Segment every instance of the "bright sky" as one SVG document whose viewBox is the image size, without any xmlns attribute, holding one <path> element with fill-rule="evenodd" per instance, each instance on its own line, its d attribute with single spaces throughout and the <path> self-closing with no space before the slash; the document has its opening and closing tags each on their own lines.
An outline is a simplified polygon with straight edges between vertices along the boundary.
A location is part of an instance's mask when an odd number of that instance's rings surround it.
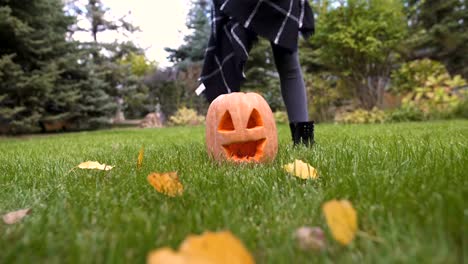
<svg viewBox="0 0 468 264">
<path fill-rule="evenodd" d="M 150 60 L 154 60 L 162 67 L 170 66 L 172 64 L 165 58 L 169 55 L 164 50 L 165 47 L 176 48 L 182 44 L 184 35 L 188 34 L 188 30 L 186 27 L 186 19 L 190 6 L 190 0 L 135 0 L 131 1 L 125 0 L 101 0 L 107 6 L 114 17 L 119 18 L 131 12 L 128 19 L 134 25 L 139 27 L 141 31 L 129 37 L 132 41 L 142 48 L 146 49 L 146 55 Z M 98 41 L 112 42 L 116 39 L 125 40 L 125 36 L 114 33 L 110 34 L 101 33 L 98 37 Z M 76 39 L 90 39 L 89 33 L 82 32 L 74 34 Z"/>
</svg>

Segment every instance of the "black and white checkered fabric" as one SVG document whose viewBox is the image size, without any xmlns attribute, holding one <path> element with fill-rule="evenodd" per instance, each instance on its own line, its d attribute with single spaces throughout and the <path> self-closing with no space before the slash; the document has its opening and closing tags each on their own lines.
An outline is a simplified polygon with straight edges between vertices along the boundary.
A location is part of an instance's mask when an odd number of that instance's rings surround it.
<svg viewBox="0 0 468 264">
<path fill-rule="evenodd" d="M 307 0 L 213 0 L 212 17 L 212 30 L 208 46 L 206 50 L 203 69 L 200 79 L 205 96 L 210 102 L 222 94 L 239 91 L 241 83 L 245 78 L 243 71 L 244 66 L 257 35 L 266 38 L 275 44 L 293 51 L 297 49 L 299 32 L 306 38 L 314 33 L 314 17 Z"/>
</svg>

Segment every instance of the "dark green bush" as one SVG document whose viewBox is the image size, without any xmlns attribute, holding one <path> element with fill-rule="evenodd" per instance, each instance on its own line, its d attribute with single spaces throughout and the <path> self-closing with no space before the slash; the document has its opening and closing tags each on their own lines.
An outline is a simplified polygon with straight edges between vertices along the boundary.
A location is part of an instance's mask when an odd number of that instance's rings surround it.
<svg viewBox="0 0 468 264">
<path fill-rule="evenodd" d="M 374 108 L 371 110 L 357 109 L 352 112 L 348 112 L 341 114 L 335 116 L 335 122 L 343 124 L 367 124 L 384 123 L 387 119 L 386 113 L 380 109 Z"/>
<path fill-rule="evenodd" d="M 387 113 L 387 116 L 386 121 L 391 122 L 400 122 L 417 121 L 421 121 L 426 120 L 426 117 L 424 113 L 419 109 L 415 107 L 403 107 L 396 109 Z"/>
<path fill-rule="evenodd" d="M 465 99 L 461 101 L 459 105 L 457 106 L 453 112 L 454 117 L 459 118 L 463 118 L 468 119 L 468 98 L 465 98 Z"/>
</svg>

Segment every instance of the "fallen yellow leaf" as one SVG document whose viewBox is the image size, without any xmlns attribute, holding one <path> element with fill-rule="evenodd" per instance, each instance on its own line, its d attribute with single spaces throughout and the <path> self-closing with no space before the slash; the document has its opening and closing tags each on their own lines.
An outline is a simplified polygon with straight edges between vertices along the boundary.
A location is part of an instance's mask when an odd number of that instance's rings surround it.
<svg viewBox="0 0 468 264">
<path fill-rule="evenodd" d="M 302 179 L 316 179 L 318 178 L 318 174 L 316 169 L 309 164 L 297 159 L 292 163 L 290 163 L 283 166 L 283 167 L 286 171 L 294 176 L 298 177 Z"/>
<path fill-rule="evenodd" d="M 138 169 L 142 167 L 143 160 L 144 154 L 144 146 L 142 146 L 139 152 L 137 162 L 137 167 Z"/>
<path fill-rule="evenodd" d="M 161 248 L 157 250 L 155 250 L 149 253 L 147 257 L 147 264 L 179 264 L 192 263 L 190 264 L 199 263 L 201 264 L 206 263 L 201 260 L 190 259 L 188 256 L 183 255 L 179 254 L 170 248 L 164 247 L 166 248 Z"/>
<path fill-rule="evenodd" d="M 196 235 L 188 236 L 182 243 L 178 252 L 166 247 L 150 252 L 147 259 L 147 264 L 161 264 L 165 263 L 186 264 L 199 264 L 203 263 L 208 264 L 220 263 L 227 264 L 248 264 L 255 263 L 253 258 L 241 241 L 230 232 L 228 231 L 223 231 L 221 232 L 206 232 L 201 235 Z"/>
<path fill-rule="evenodd" d="M 26 209 L 23 209 L 8 213 L 3 216 L 3 220 L 5 224 L 10 224 L 8 225 L 14 224 L 22 220 L 26 215 L 30 214 L 31 210 L 30 208 Z"/>
<path fill-rule="evenodd" d="M 323 206 L 323 211 L 328 225 L 330 229 L 335 240 L 344 245 L 348 245 L 354 238 L 356 234 L 357 230 L 357 215 L 351 203 L 347 200 L 333 200 L 326 202 Z"/>
<path fill-rule="evenodd" d="M 83 169 L 91 169 L 108 171 L 114 168 L 114 166 L 112 166 L 104 164 L 100 164 L 99 162 L 95 161 L 85 161 L 87 162 L 83 162 L 78 165 L 78 168 Z"/>
<path fill-rule="evenodd" d="M 170 172 L 166 173 L 153 173 L 149 174 L 147 178 L 149 183 L 159 192 L 169 196 L 174 197 L 180 195 L 182 195 L 183 191 L 183 186 L 179 180 L 176 172 Z"/>
</svg>

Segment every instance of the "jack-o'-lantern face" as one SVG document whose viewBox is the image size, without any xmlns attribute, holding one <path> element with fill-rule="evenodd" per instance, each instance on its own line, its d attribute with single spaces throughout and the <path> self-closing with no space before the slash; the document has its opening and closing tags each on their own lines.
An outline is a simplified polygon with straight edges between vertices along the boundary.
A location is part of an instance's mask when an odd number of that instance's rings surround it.
<svg viewBox="0 0 468 264">
<path fill-rule="evenodd" d="M 238 162 L 260 162 L 271 161 L 275 158 L 277 151 L 277 134 L 275 121 L 271 110 L 266 101 L 259 94 L 253 93 L 232 93 L 219 96 L 212 102 L 208 110 L 206 121 L 206 140 L 208 153 L 218 160 L 228 160 Z"/>
</svg>

